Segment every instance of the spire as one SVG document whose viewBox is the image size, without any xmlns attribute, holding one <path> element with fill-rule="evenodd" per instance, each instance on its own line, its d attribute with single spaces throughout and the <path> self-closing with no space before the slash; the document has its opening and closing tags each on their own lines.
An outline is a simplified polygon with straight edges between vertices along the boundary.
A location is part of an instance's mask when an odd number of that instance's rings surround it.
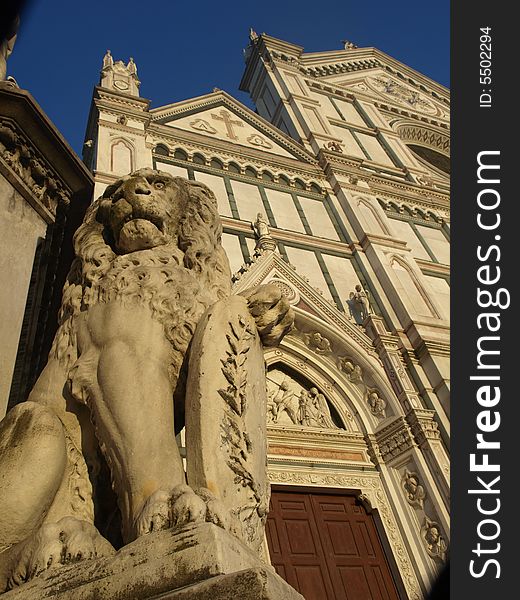
<svg viewBox="0 0 520 600">
<path fill-rule="evenodd" d="M 113 90 L 134 96 L 139 96 L 139 90 L 140 82 L 137 75 L 137 67 L 132 56 L 127 64 L 120 60 L 115 62 L 109 49 L 103 58 L 100 82 L 100 86 L 104 88 Z"/>
</svg>

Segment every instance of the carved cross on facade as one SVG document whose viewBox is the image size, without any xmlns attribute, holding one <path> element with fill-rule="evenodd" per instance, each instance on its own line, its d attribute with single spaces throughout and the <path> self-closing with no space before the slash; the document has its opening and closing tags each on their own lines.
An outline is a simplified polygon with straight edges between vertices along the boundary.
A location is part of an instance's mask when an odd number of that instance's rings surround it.
<svg viewBox="0 0 520 600">
<path fill-rule="evenodd" d="M 242 121 L 233 120 L 231 116 L 224 110 L 220 110 L 220 116 L 212 113 L 211 115 L 213 119 L 221 121 L 225 123 L 227 131 L 227 136 L 229 139 L 236 140 L 239 138 L 235 133 L 233 127 L 234 125 L 242 127 L 243 125 Z"/>
</svg>

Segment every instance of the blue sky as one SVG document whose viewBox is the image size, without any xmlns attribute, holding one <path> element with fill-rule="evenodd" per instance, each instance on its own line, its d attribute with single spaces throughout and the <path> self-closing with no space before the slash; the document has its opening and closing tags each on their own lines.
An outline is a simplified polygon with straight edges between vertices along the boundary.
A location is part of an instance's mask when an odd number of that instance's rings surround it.
<svg viewBox="0 0 520 600">
<path fill-rule="evenodd" d="M 449 86 L 449 0 L 421 3 L 416 0 L 372 0 L 366 3 L 349 0 L 274 0 L 251 1 L 165 0 L 154 2 L 112 0 L 81 2 L 70 0 L 33 0 L 25 10 L 15 49 L 8 65 L 9 74 L 14 76 L 21 87 L 30 91 L 76 152 L 81 153 L 93 86 L 98 83 L 102 57 L 108 47 L 116 60 L 134 57 L 141 82 L 141 96 L 150 99 L 154 107 L 204 94 L 218 87 L 251 106 L 247 94 L 237 91 L 244 67 L 242 50 L 247 44 L 249 27 L 299 45 L 312 52 L 339 49 L 342 39 L 350 39 L 359 46 L 374 46 L 444 85 Z"/>
</svg>

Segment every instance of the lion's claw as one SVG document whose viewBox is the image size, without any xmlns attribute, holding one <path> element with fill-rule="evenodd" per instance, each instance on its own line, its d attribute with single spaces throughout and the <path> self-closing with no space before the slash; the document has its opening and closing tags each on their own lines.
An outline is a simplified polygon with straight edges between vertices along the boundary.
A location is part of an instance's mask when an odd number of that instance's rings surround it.
<svg viewBox="0 0 520 600">
<path fill-rule="evenodd" d="M 7 589 L 11 589 L 39 575 L 45 570 L 69 563 L 113 554 L 115 551 L 109 542 L 103 538 L 92 524 L 70 517 L 66 517 L 55 523 L 42 525 L 36 534 L 30 538 L 21 546 L 8 580 Z"/>
<path fill-rule="evenodd" d="M 173 528 L 181 527 L 190 523 L 211 522 L 225 529 L 229 529 L 230 518 L 225 508 L 210 491 L 204 488 L 200 488 L 195 491 L 187 485 L 181 484 L 173 488 L 169 491 L 159 490 L 153 493 L 145 503 L 135 522 L 136 537 L 155 531 Z"/>
</svg>

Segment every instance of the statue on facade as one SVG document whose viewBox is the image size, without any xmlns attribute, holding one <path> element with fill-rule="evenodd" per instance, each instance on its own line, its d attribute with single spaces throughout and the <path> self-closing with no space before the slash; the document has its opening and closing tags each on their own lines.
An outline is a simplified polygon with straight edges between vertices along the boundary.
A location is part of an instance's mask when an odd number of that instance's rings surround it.
<svg viewBox="0 0 520 600">
<path fill-rule="evenodd" d="M 347 50 L 355 49 L 359 47 L 351 41 L 347 40 L 342 40 L 342 44 L 344 45 L 344 49 Z"/>
<path fill-rule="evenodd" d="M 260 251 L 271 251 L 276 249 L 276 243 L 270 234 L 269 223 L 263 214 L 259 212 L 255 221 L 251 223 L 252 227 L 257 238 L 256 248 Z"/>
<path fill-rule="evenodd" d="M 417 507 L 422 509 L 424 506 L 424 501 L 426 497 L 426 493 L 423 486 L 419 483 L 419 476 L 415 473 L 410 472 L 406 470 L 401 482 L 402 487 L 405 493 L 406 499 L 411 506 Z"/>
<path fill-rule="evenodd" d="M 421 530 L 421 534 L 425 543 L 426 549 L 429 556 L 443 563 L 446 559 L 448 547 L 441 533 L 440 525 L 426 517 Z"/>
<path fill-rule="evenodd" d="M 341 144 L 336 141 L 330 141 L 326 143 L 326 148 L 330 150 L 335 152 L 342 153 L 343 151 L 341 145 Z"/>
<path fill-rule="evenodd" d="M 298 419 L 298 424 L 309 427 L 317 426 L 317 423 L 314 417 L 313 403 L 310 394 L 308 390 L 302 389 L 299 396 Z"/>
<path fill-rule="evenodd" d="M 304 388 L 301 383 L 280 371 L 274 370 L 268 380 L 267 422 L 280 425 L 298 425 L 306 427 L 329 429 L 338 429 L 331 416 L 330 409 L 325 395 L 321 393 L 317 387 Z"/>
<path fill-rule="evenodd" d="M 297 418 L 292 407 L 291 403 L 294 393 L 290 388 L 287 382 L 283 381 L 279 386 L 278 390 L 273 391 L 269 396 L 267 404 L 268 408 L 268 419 L 270 422 L 277 423 L 280 416 L 285 411 L 293 423 L 298 423 Z"/>
<path fill-rule="evenodd" d="M 358 325 L 362 324 L 372 311 L 370 305 L 367 292 L 359 283 L 355 287 L 355 291 L 350 293 L 348 303 L 350 314 Z"/>
<path fill-rule="evenodd" d="M 316 387 L 312 387 L 309 391 L 314 404 L 317 423 L 319 427 L 326 428 L 337 428 L 330 414 L 330 410 L 325 397 Z"/>
<path fill-rule="evenodd" d="M 113 56 L 112 58 L 111 52 L 108 48 L 105 55 L 103 58 L 102 68 L 104 69 L 106 68 L 113 67 L 114 63 Z"/>
<path fill-rule="evenodd" d="M 351 360 L 347 357 L 339 357 L 338 362 L 339 369 L 344 372 L 349 380 L 353 383 L 363 383 L 362 371 L 361 366 L 357 365 Z"/>
<path fill-rule="evenodd" d="M 47 363 L 27 401 L 13 408 L 0 425 L 0 589 L 11 588 L 29 580 L 51 566 L 114 553 L 113 545 L 126 544 L 145 534 L 190 523 L 209 521 L 227 530 L 259 553 L 269 501 L 265 432 L 266 386 L 262 345 L 276 346 L 292 325 L 294 314 L 276 286 L 263 285 L 232 297 L 229 262 L 221 243 L 222 228 L 214 194 L 204 185 L 150 169 L 141 169 L 116 181 L 89 209 L 74 238 L 75 258 L 64 287 L 58 328 Z M 174 436 L 186 423 L 187 477 Z M 115 514 L 120 514 L 121 527 L 114 527 Z M 110 491 L 110 479 L 117 499 L 117 507 Z"/>
<path fill-rule="evenodd" d="M 385 416 L 386 402 L 379 394 L 376 390 L 371 390 L 368 394 L 367 400 L 370 410 L 372 414 L 379 418 L 384 418 Z"/>
<path fill-rule="evenodd" d="M 133 57 L 130 57 L 127 67 L 128 72 L 130 75 L 134 75 L 137 76 L 137 68 L 135 63 Z"/>
<path fill-rule="evenodd" d="M 329 340 L 318 332 L 313 332 L 304 334 L 303 338 L 307 346 L 313 350 L 318 354 L 327 354 L 332 352 L 331 344 Z"/>
<path fill-rule="evenodd" d="M 258 213 L 257 216 L 256 221 L 252 223 L 253 228 L 258 238 L 265 237 L 270 235 L 269 226 L 268 222 L 262 213 Z"/>
<path fill-rule="evenodd" d="M 12 53 L 17 36 L 20 20 L 18 14 L 8 26 L 6 32 L 4 39 L 0 39 L 0 82 L 6 80 L 7 70 L 7 60 Z"/>
</svg>

